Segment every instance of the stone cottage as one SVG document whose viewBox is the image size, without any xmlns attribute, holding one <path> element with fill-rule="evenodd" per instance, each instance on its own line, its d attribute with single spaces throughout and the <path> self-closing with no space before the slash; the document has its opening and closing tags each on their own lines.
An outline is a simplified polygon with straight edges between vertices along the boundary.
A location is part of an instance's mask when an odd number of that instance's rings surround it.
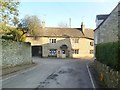
<svg viewBox="0 0 120 90">
<path fill-rule="evenodd" d="M 31 42 L 32 48 L 32 54 L 33 56 L 50 57 L 65 58 L 69 57 L 67 58 L 90 58 L 94 57 L 94 33 L 93 29 L 85 28 L 85 26 L 82 22 L 80 28 L 61 28 L 49 27 L 45 27 L 45 26 L 40 29 L 39 32 L 39 37 L 38 35 L 35 39 L 33 36 L 29 35 L 27 35 L 26 42 Z"/>
</svg>

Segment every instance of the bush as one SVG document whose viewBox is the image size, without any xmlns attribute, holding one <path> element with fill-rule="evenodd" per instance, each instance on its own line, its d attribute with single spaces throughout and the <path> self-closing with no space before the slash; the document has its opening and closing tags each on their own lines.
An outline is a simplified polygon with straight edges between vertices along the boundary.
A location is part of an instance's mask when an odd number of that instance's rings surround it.
<svg viewBox="0 0 120 90">
<path fill-rule="evenodd" d="M 9 40 L 17 41 L 21 42 L 25 42 L 26 36 L 20 29 L 12 29 L 12 30 L 6 33 L 2 36 L 2 39 Z"/>
<path fill-rule="evenodd" d="M 112 69 L 120 71 L 120 60 L 119 62 L 120 58 L 120 42 L 119 41 L 117 42 L 112 42 L 100 44 L 99 43 L 96 47 L 96 59 L 102 63 L 107 65 L 111 67 Z"/>
</svg>

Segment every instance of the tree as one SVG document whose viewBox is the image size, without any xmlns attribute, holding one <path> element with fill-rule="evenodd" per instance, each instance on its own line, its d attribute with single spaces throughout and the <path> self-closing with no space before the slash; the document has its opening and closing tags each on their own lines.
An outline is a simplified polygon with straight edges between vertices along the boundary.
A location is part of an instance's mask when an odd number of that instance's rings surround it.
<svg viewBox="0 0 120 90">
<path fill-rule="evenodd" d="M 18 11 L 19 2 L 16 0 L 17 1 L 11 0 L 6 0 L 8 1 L 2 0 L 0 0 L 0 26 L 1 24 L 0 28 L 1 30 L 8 31 L 9 30 L 8 26 L 17 26 L 18 22 L 19 22 L 18 17 L 19 13 L 18 15 L 19 9 Z"/>
<path fill-rule="evenodd" d="M 24 28 L 22 28 L 18 25 L 19 23 L 18 17 L 19 13 L 18 7 L 20 2 L 16 0 L 17 1 L 13 0 L 9 0 L 5 1 L 6 0 L 1 0 L 0 3 L 0 31 L 1 29 L 4 33 L 5 34 L 1 37 L 4 39 L 18 41 L 22 42 L 25 41 L 25 36 L 26 38 L 24 30 L 22 29 Z"/>
<path fill-rule="evenodd" d="M 11 31 L 8 32 L 3 35 L 2 38 L 8 40 L 12 40 L 22 42 L 24 42 L 26 38 L 26 34 L 20 29 L 22 28 L 11 28 Z"/>
<path fill-rule="evenodd" d="M 27 32 L 31 35 L 35 37 L 37 37 L 39 35 L 39 31 L 41 27 L 41 23 L 40 19 L 36 16 L 25 16 L 25 17 L 21 22 L 22 28 L 26 28 Z"/>
</svg>

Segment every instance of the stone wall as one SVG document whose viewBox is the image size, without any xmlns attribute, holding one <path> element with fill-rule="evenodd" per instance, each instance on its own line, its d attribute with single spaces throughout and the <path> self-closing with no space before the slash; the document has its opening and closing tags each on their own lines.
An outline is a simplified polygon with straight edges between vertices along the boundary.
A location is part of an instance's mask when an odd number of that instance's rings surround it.
<svg viewBox="0 0 120 90">
<path fill-rule="evenodd" d="M 0 69 L 3 69 L 1 68 L 2 62 L 2 39 L 0 37 Z"/>
<path fill-rule="evenodd" d="M 112 70 L 112 69 L 104 64 L 101 63 L 97 61 L 94 62 L 94 67 L 97 71 L 99 75 L 99 79 L 106 87 L 111 88 L 120 88 L 120 72 Z"/>
<path fill-rule="evenodd" d="M 1 36 L 0 36 L 0 76 L 2 75 L 2 40 L 1 40 Z M 0 81 L 0 85 L 2 85 L 2 81 Z M 2 79 L 2 77 L 0 77 L 0 80 Z M 0 86 L 0 87 L 2 87 Z M 1 89 L 1 88 L 0 89 Z"/>
<path fill-rule="evenodd" d="M 43 57 L 48 57 L 49 55 L 49 50 L 52 49 L 56 49 L 60 51 L 61 50 L 60 47 L 60 46 L 64 45 L 64 44 L 68 46 L 68 50 L 70 51 L 71 49 L 71 45 L 70 38 L 55 38 L 51 37 L 47 38 L 48 37 L 42 39 L 48 43 L 41 46 L 43 46 Z M 57 43 L 49 43 L 49 39 L 56 39 L 57 41 Z M 72 57 L 71 52 L 69 57 Z M 62 57 L 62 55 L 59 56 Z M 61 52 L 61 53 L 62 53 L 63 52 Z"/>
<path fill-rule="evenodd" d="M 120 4 L 118 4 L 115 8 L 110 14 L 106 20 L 99 26 L 98 27 L 95 31 L 95 37 L 97 34 L 98 40 L 97 38 L 97 43 L 102 43 L 113 42 L 118 41 L 118 34 L 119 28 L 118 30 L 119 23 L 118 25 L 119 20 L 118 17 L 119 19 L 118 15 L 119 9 Z"/>
<path fill-rule="evenodd" d="M 18 65 L 31 64 L 32 62 L 31 50 L 31 46 L 30 43 L 17 42 L 8 40 L 2 40 L 2 51 L 1 49 L 2 53 L 2 68 L 13 67 Z"/>
</svg>

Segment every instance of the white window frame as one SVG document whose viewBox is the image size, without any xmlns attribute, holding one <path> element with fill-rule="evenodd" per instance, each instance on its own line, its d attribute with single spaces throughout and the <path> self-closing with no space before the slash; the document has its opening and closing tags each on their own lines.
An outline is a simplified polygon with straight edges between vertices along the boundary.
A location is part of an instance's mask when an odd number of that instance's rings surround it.
<svg viewBox="0 0 120 90">
<path fill-rule="evenodd" d="M 53 38 L 50 38 L 49 41 L 49 43 L 57 43 L 57 39 Z"/>
<path fill-rule="evenodd" d="M 79 49 L 73 49 L 73 54 L 79 54 Z"/>
</svg>

